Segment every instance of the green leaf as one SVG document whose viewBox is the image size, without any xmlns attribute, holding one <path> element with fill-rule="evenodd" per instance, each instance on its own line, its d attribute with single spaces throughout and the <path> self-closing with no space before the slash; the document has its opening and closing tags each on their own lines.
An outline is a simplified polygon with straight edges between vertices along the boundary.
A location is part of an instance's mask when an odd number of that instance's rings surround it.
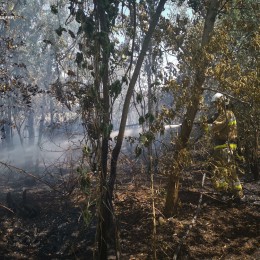
<svg viewBox="0 0 260 260">
<path fill-rule="evenodd" d="M 58 15 L 58 6 L 56 5 L 52 5 L 50 6 L 51 8 L 51 12 L 56 15 L 57 13 Z"/>
<path fill-rule="evenodd" d="M 91 212 L 87 206 L 83 211 L 83 218 L 84 222 L 86 225 L 87 226 L 90 224 L 93 217 Z"/>
<path fill-rule="evenodd" d="M 145 122 L 145 118 L 142 116 L 140 116 L 139 119 L 139 125 L 141 125 Z"/>
<path fill-rule="evenodd" d="M 142 148 L 138 145 L 135 147 L 135 151 L 136 157 L 139 157 L 140 156 L 142 152 Z"/>
<path fill-rule="evenodd" d="M 136 100 L 139 105 L 142 101 L 142 95 L 139 93 L 137 93 Z"/>
<path fill-rule="evenodd" d="M 143 145 L 145 145 L 148 141 L 148 140 L 145 134 L 141 134 L 139 138 L 140 143 Z"/>
<path fill-rule="evenodd" d="M 56 32 L 58 36 L 61 36 L 63 31 L 68 31 L 66 29 L 60 26 L 59 28 L 54 31 Z"/>
<path fill-rule="evenodd" d="M 76 62 L 79 66 L 82 62 L 83 60 L 83 53 L 81 52 L 77 52 L 76 57 Z"/>
<path fill-rule="evenodd" d="M 83 10 L 82 9 L 78 9 L 76 13 L 76 17 L 75 18 L 78 23 L 82 23 L 86 20 L 86 16 Z"/>
<path fill-rule="evenodd" d="M 82 29 L 85 33 L 88 36 L 86 37 L 92 38 L 94 30 L 94 26 L 95 24 L 93 20 L 91 19 L 93 18 L 87 17 L 86 16 L 84 23 L 82 23 Z"/>
<path fill-rule="evenodd" d="M 110 95 L 115 98 L 117 98 L 119 94 L 120 94 L 122 89 L 122 85 L 120 81 L 118 80 L 117 80 L 111 84 L 110 89 Z"/>
<path fill-rule="evenodd" d="M 86 157 L 90 155 L 91 154 L 91 150 L 90 147 L 86 146 L 84 146 L 82 150 L 84 156 L 86 156 Z"/>
<path fill-rule="evenodd" d="M 75 39 L 76 38 L 74 33 L 70 30 L 68 30 L 68 32 L 73 39 Z"/>
<path fill-rule="evenodd" d="M 152 142 L 155 138 L 154 134 L 150 131 L 151 132 L 147 132 L 140 134 L 139 141 L 143 146 L 148 147 Z"/>
<path fill-rule="evenodd" d="M 148 112 L 145 116 L 145 118 L 147 121 L 148 119 L 151 124 L 155 119 L 154 115 L 149 113 Z"/>
</svg>

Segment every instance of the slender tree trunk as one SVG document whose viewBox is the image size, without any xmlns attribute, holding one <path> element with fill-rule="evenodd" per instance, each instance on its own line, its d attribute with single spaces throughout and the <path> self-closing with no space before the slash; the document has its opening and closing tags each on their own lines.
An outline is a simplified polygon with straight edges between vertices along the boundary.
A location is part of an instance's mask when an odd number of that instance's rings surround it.
<svg viewBox="0 0 260 260">
<path fill-rule="evenodd" d="M 111 171 L 108 186 L 106 184 L 108 145 L 109 135 L 104 134 L 102 144 L 102 159 L 101 180 L 100 184 L 101 188 L 101 197 L 98 228 L 98 253 L 97 258 L 101 260 L 107 259 L 107 251 L 108 229 L 111 225 L 113 216 L 112 197 L 116 176 L 117 163 L 123 140 L 124 133 L 130 102 L 134 88 L 137 79 L 152 36 L 152 34 L 158 21 L 166 0 L 161 0 L 157 8 L 157 10 L 153 18 L 146 36 L 145 36 L 142 49 L 140 54 L 131 80 L 129 86 L 124 104 L 118 137 L 116 145 L 112 152 L 111 167 Z M 105 70 L 102 78 L 104 99 L 104 108 L 103 123 L 105 123 L 105 127 L 108 127 L 109 121 L 109 107 L 108 78 L 106 69 L 108 69 L 108 63 L 109 53 L 103 53 L 103 66 L 105 66 Z M 101 21 L 101 25 L 103 32 L 108 32 L 105 23 L 106 19 L 104 10 L 102 10 L 102 3 L 97 2 L 99 9 L 99 13 Z M 109 39 L 106 40 L 109 44 Z M 102 49 L 106 48 L 104 45 Z"/>
<path fill-rule="evenodd" d="M 153 33 L 158 21 L 166 0 L 161 0 L 158 5 L 156 12 L 151 22 L 150 27 L 144 39 L 143 46 L 136 65 L 131 81 L 130 81 L 124 104 L 123 109 L 117 142 L 115 147 L 112 152 L 110 175 L 108 185 L 106 185 L 108 150 L 109 133 L 106 130 L 102 135 L 102 146 L 101 169 L 101 179 L 100 183 L 101 193 L 101 197 L 98 228 L 100 230 L 97 232 L 98 238 L 98 252 L 97 259 L 107 259 L 107 252 L 108 228 L 111 227 L 113 215 L 112 198 L 113 191 L 116 178 L 116 172 L 118 157 L 121 149 L 129 107 L 135 84 L 137 79 Z M 110 105 L 108 85 L 108 60 L 110 54 L 108 50 L 109 44 L 109 40 L 108 36 L 109 30 L 107 22 L 107 15 L 104 9 L 104 1 L 96 1 L 98 12 L 98 19 L 100 23 L 101 29 L 104 34 L 104 42 L 102 44 L 102 63 L 103 73 L 102 77 L 103 91 L 103 111 L 102 122 L 105 129 L 109 127 L 110 120 L 109 116 L 110 112 L 109 109 Z M 94 83 L 97 87 L 98 82 Z"/>
<path fill-rule="evenodd" d="M 11 149 L 13 147 L 13 143 L 12 126 L 11 128 L 12 120 L 12 110 L 11 101 L 9 97 L 8 99 L 8 107 L 6 119 L 7 117 L 7 119 L 4 125 L 5 135 L 5 142 L 8 149 Z"/>
<path fill-rule="evenodd" d="M 111 167 L 111 172 L 109 182 L 109 189 L 112 194 L 114 188 L 114 184 L 116 179 L 116 173 L 118 158 L 121 148 L 124 136 L 124 134 L 129 107 L 131 99 L 137 79 L 145 56 L 148 49 L 151 38 L 159 19 L 161 13 L 167 0 L 160 0 L 155 13 L 151 21 L 150 26 L 146 35 L 143 42 L 141 51 L 136 64 L 132 77 L 130 81 L 125 100 L 122 113 L 119 131 L 116 144 L 112 152 Z"/>
<path fill-rule="evenodd" d="M 42 107 L 42 113 L 40 121 L 38 133 L 38 137 L 36 151 L 36 156 L 35 167 L 35 171 L 38 175 L 39 173 L 39 163 L 40 163 L 39 159 L 40 151 L 40 147 L 41 143 L 44 130 L 45 117 L 44 110 Z"/>
<path fill-rule="evenodd" d="M 205 80 L 205 72 L 207 67 L 207 63 L 205 59 L 204 47 L 210 42 L 211 36 L 214 29 L 214 25 L 217 15 L 220 3 L 220 0 L 212 0 L 209 4 L 205 21 L 203 34 L 201 42 L 201 47 L 198 54 L 195 58 L 200 59 L 200 63 L 196 63 L 201 65 L 196 69 L 194 83 L 192 87 L 192 92 L 193 94 L 188 106 L 182 123 L 181 132 L 179 138 L 177 142 L 177 146 L 174 161 L 178 164 L 182 156 L 185 152 L 192 128 L 195 117 L 198 110 L 200 99 L 203 93 L 203 89 L 202 87 Z M 176 211 L 178 205 L 181 165 L 177 165 L 174 172 L 169 175 L 167 192 L 164 212 L 166 216 L 172 216 Z"/>
<path fill-rule="evenodd" d="M 28 135 L 29 141 L 29 146 L 35 145 L 34 144 L 35 135 L 34 126 L 34 112 L 31 108 L 29 111 L 28 120 L 28 131 L 29 137 Z"/>
<path fill-rule="evenodd" d="M 151 56 L 152 56 L 152 52 L 151 43 L 149 49 L 149 54 L 148 59 L 146 64 L 147 68 L 147 74 L 148 92 L 148 114 L 153 114 L 153 110 L 152 93 L 152 73 L 151 69 L 152 65 Z M 149 143 L 148 150 L 148 164 L 147 162 L 148 167 L 148 171 L 152 170 L 153 165 L 152 165 L 153 163 L 151 159 L 153 155 L 152 152 L 152 143 Z M 150 120 L 148 120 L 148 128 L 150 131 L 151 124 Z"/>
<path fill-rule="evenodd" d="M 103 93 L 102 102 L 102 107 L 100 112 L 101 118 L 102 132 L 101 155 L 101 164 L 100 185 L 101 197 L 99 215 L 98 226 L 99 230 L 98 235 L 98 259 L 107 259 L 107 254 L 109 242 L 110 243 L 114 244 L 115 238 L 113 226 L 113 214 L 112 199 L 112 195 L 107 187 L 107 181 L 108 167 L 107 163 L 108 159 L 108 150 L 110 131 L 110 105 L 109 82 L 109 64 L 110 50 L 109 27 L 109 19 L 105 9 L 106 7 L 102 1 L 97 1 L 97 17 L 103 37 L 101 43 L 102 66 L 103 70 L 97 77 L 101 77 Z"/>
<path fill-rule="evenodd" d="M 257 128 L 255 130 L 254 146 L 253 157 L 253 161 L 251 166 L 251 170 L 253 174 L 255 180 L 258 181 L 259 179 L 259 157 L 258 153 L 259 141 L 259 132 Z"/>
<path fill-rule="evenodd" d="M 148 50 L 147 65 L 146 63 L 147 68 L 147 72 L 148 92 L 148 112 L 149 116 L 154 114 L 153 102 L 152 95 L 153 95 L 152 90 L 153 86 L 152 88 L 153 73 L 155 73 L 155 68 L 154 68 L 156 65 L 153 57 L 153 50 L 154 44 L 152 39 L 149 44 Z M 153 144 L 154 143 L 150 142 L 148 148 L 148 171 L 149 173 L 153 172 L 153 152 Z M 148 2 L 149 7 L 148 9 L 151 14 L 151 16 L 153 16 L 155 12 L 155 10 L 153 2 Z M 149 118 L 148 122 L 148 126 L 149 132 L 151 127 L 151 122 Z"/>
</svg>

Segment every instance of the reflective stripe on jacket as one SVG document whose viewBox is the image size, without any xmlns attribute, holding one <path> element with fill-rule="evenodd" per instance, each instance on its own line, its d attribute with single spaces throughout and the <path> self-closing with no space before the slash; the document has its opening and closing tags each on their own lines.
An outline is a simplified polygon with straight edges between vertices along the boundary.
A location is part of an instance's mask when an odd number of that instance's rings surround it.
<svg viewBox="0 0 260 260">
<path fill-rule="evenodd" d="M 232 150 L 236 150 L 237 148 L 237 144 L 231 143 L 230 144 L 226 143 L 224 144 L 215 146 L 214 149 L 214 150 L 228 148 L 228 147 Z"/>
</svg>

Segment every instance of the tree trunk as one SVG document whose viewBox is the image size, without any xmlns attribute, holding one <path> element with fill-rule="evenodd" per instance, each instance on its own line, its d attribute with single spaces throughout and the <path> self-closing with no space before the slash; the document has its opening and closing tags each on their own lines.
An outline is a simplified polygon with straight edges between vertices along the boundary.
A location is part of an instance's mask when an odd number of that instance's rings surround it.
<svg viewBox="0 0 260 260">
<path fill-rule="evenodd" d="M 11 106 L 12 100 L 11 101 L 9 97 L 8 99 L 8 106 L 7 115 L 4 117 L 7 119 L 3 126 L 4 127 L 5 135 L 5 139 L 4 141 L 6 145 L 6 148 L 11 149 L 13 148 L 13 137 L 11 125 L 12 125 L 12 110 Z"/>
<path fill-rule="evenodd" d="M 34 112 L 31 108 L 29 111 L 28 120 L 28 130 L 29 146 L 35 145 L 34 144 L 35 135 L 34 126 Z"/>
<path fill-rule="evenodd" d="M 198 110 L 200 99 L 203 93 L 203 89 L 202 87 L 205 80 L 205 72 L 207 67 L 207 63 L 205 59 L 204 47 L 210 42 L 212 31 L 213 33 L 214 25 L 216 19 L 220 3 L 220 1 L 216 0 L 212 0 L 209 4 L 204 24 L 204 29 L 201 42 L 200 55 L 197 54 L 196 59 L 200 59 L 199 65 L 196 70 L 195 75 L 194 83 L 192 87 L 192 91 L 193 95 L 189 104 L 182 123 L 181 132 L 179 138 L 177 142 L 177 146 L 175 156 L 175 161 L 178 163 L 183 150 L 187 147 L 187 145 L 190 135 L 195 117 Z M 165 216 L 172 216 L 176 211 L 178 205 L 179 193 L 180 171 L 182 170 L 178 167 L 176 167 L 176 171 L 171 173 L 168 178 L 168 186 L 165 205 L 164 212 Z"/>
<path fill-rule="evenodd" d="M 152 34 L 158 21 L 166 0 L 161 0 L 154 15 L 146 36 L 145 36 L 141 52 L 138 59 L 126 96 L 123 108 L 118 136 L 116 144 L 112 152 L 110 175 L 108 186 L 106 183 L 108 152 L 108 147 L 109 133 L 108 135 L 103 131 L 102 138 L 101 178 L 100 183 L 101 200 L 100 203 L 97 237 L 98 246 L 97 259 L 107 259 L 108 241 L 108 234 L 114 236 L 114 234 L 108 233 L 108 229 L 112 227 L 113 217 L 112 197 L 116 176 L 117 163 L 123 140 L 124 133 L 129 107 L 135 84 L 137 79 L 152 36 Z M 107 16 L 102 1 L 97 1 L 96 3 L 98 11 L 98 19 L 102 32 L 106 34 L 102 49 L 102 63 L 103 73 L 102 77 L 103 91 L 103 100 L 102 123 L 105 128 L 109 127 L 110 120 L 109 117 L 109 109 L 110 105 L 108 85 L 108 61 L 110 53 L 108 51 L 109 38 L 108 37 L 109 32 Z M 97 81 L 95 85 L 99 85 Z"/>
<path fill-rule="evenodd" d="M 171 178 L 169 178 L 167 188 L 167 196 L 166 201 L 167 199 L 167 203 L 165 203 L 165 210 L 164 208 L 165 213 L 167 216 L 171 216 L 177 211 L 178 203 L 178 196 L 180 180 L 179 175 L 176 175 L 180 172 L 175 172 L 174 174 L 173 172 Z"/>
<path fill-rule="evenodd" d="M 107 259 L 108 247 L 110 244 L 114 246 L 115 236 L 113 218 L 112 195 L 110 191 L 107 187 L 107 183 L 108 165 L 107 166 L 109 148 L 110 124 L 110 105 L 109 82 L 109 64 L 110 50 L 109 27 L 109 19 L 104 5 L 101 1 L 97 1 L 97 20 L 100 25 L 100 28 L 103 35 L 102 41 L 100 43 L 101 47 L 102 63 L 103 72 L 97 75 L 96 87 L 100 87 L 99 81 L 99 77 L 101 77 L 103 90 L 103 94 L 102 107 L 100 113 L 102 129 L 101 161 L 100 188 L 100 204 L 98 224 L 98 235 L 97 239 L 98 245 L 98 253 L 97 258 L 101 260 L 102 259 Z"/>
<path fill-rule="evenodd" d="M 39 125 L 38 136 L 36 151 L 35 168 L 36 175 L 37 174 L 39 174 L 39 163 L 40 163 L 39 159 L 40 151 L 40 147 L 42 139 L 42 138 L 44 131 L 45 115 L 42 107 L 42 113 Z"/>
<path fill-rule="evenodd" d="M 255 138 L 254 143 L 253 160 L 251 166 L 251 171 L 253 174 L 254 180 L 257 181 L 259 180 L 259 154 L 258 150 L 259 144 L 259 133 L 258 129 L 255 129 Z"/>
<path fill-rule="evenodd" d="M 146 65 L 147 78 L 148 88 L 148 113 L 149 115 L 153 114 L 153 109 L 152 92 L 152 69 L 151 71 L 152 63 L 151 59 L 152 53 L 152 47 L 150 43 L 149 50 L 149 54 Z M 147 165 L 148 171 L 149 173 L 152 169 L 153 165 L 152 159 L 151 159 L 153 155 L 152 152 L 152 142 L 150 142 L 148 148 L 147 147 L 148 153 L 148 160 Z M 151 123 L 149 119 L 148 121 L 148 128 L 150 132 Z"/>
<path fill-rule="evenodd" d="M 116 179 L 116 173 L 118 158 L 121 148 L 124 136 L 124 134 L 129 107 L 131 99 L 134 89 L 142 64 L 150 43 L 152 35 L 159 20 L 160 15 L 163 10 L 165 4 L 167 0 L 160 0 L 155 13 L 151 21 L 150 26 L 146 35 L 143 42 L 141 51 L 138 58 L 132 77 L 130 81 L 125 100 L 122 113 L 119 131 L 116 144 L 112 152 L 111 167 L 111 172 L 109 182 L 109 189 L 112 194 L 114 188 L 114 184 Z"/>
<path fill-rule="evenodd" d="M 112 196 L 115 182 L 116 178 L 116 174 L 118 158 L 121 148 L 123 140 L 124 134 L 128 113 L 130 102 L 134 89 L 144 58 L 148 49 L 151 38 L 158 21 L 166 0 L 161 0 L 158 5 L 156 12 L 151 21 L 149 29 L 144 39 L 141 51 L 137 61 L 136 66 L 129 84 L 123 108 L 118 136 L 116 144 L 112 152 L 110 174 L 105 201 L 109 206 L 104 209 L 112 217 L 113 211 L 109 212 L 107 211 L 112 209 Z M 104 218 L 101 228 L 104 235 L 99 237 L 99 239 L 107 239 L 107 233 L 106 231 L 109 226 L 108 222 L 112 218 Z M 107 259 L 105 252 L 99 252 L 99 259 Z M 104 248 L 99 248 L 104 250 L 108 249 L 103 244 Z"/>
</svg>

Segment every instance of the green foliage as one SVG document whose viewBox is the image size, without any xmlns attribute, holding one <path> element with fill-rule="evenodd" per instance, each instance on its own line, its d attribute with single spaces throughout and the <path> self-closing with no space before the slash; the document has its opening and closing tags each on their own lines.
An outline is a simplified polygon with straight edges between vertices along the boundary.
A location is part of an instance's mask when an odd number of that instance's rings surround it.
<svg viewBox="0 0 260 260">
<path fill-rule="evenodd" d="M 77 52 L 76 56 L 76 60 L 75 60 L 78 65 L 79 67 L 81 63 L 82 63 L 83 59 L 83 53 L 81 52 Z"/>
<path fill-rule="evenodd" d="M 88 158 L 91 153 L 91 148 L 88 146 L 84 146 L 82 150 L 83 154 L 84 157 L 87 158 Z"/>
<path fill-rule="evenodd" d="M 87 176 L 82 176 L 81 179 L 80 183 L 81 187 L 81 189 L 85 194 L 89 194 L 90 186 L 90 180 L 88 176 L 86 175 Z"/>
<path fill-rule="evenodd" d="M 77 170 L 78 173 L 80 178 L 80 185 L 81 189 L 85 195 L 89 195 L 90 193 L 90 189 L 91 185 L 89 172 L 87 168 L 82 167 L 78 167 Z"/>
<path fill-rule="evenodd" d="M 141 134 L 140 135 L 139 140 L 140 144 L 144 146 L 145 147 L 149 147 L 150 144 L 155 140 L 155 136 L 153 132 L 152 131 L 149 131 L 145 132 Z"/>
<path fill-rule="evenodd" d="M 92 212 L 91 212 L 89 207 L 86 206 L 83 210 L 82 215 L 83 213 L 83 219 L 85 224 L 88 226 L 91 222 L 93 218 L 93 216 Z"/>
<path fill-rule="evenodd" d="M 66 29 L 60 26 L 59 27 L 59 28 L 54 31 L 56 32 L 58 36 L 61 36 L 63 31 L 68 31 Z"/>
<path fill-rule="evenodd" d="M 148 120 L 149 123 L 153 123 L 154 119 L 155 121 L 155 116 L 153 114 L 149 113 L 148 112 L 145 116 L 145 119 Z"/>
<path fill-rule="evenodd" d="M 117 80 L 113 82 L 110 86 L 110 94 L 115 100 L 121 92 L 122 90 L 122 82 L 121 84 L 120 80 Z"/>
<path fill-rule="evenodd" d="M 51 12 L 56 15 L 57 13 L 58 15 L 58 6 L 56 5 L 52 5 L 50 6 L 51 8 Z"/>
<path fill-rule="evenodd" d="M 82 166 L 77 168 L 77 171 L 79 175 L 79 178 L 81 190 L 83 193 L 86 199 L 86 203 L 83 209 L 82 208 L 82 213 L 83 219 L 86 225 L 89 225 L 93 217 L 93 215 L 90 209 L 94 202 L 94 199 L 92 202 L 91 192 L 93 192 L 93 190 L 91 190 L 91 183 L 90 174 L 91 174 L 87 168 Z M 86 151 L 85 152 L 88 150 L 87 148 L 82 150 Z"/>
<path fill-rule="evenodd" d="M 96 37 L 97 37 L 98 42 L 103 46 L 105 52 L 108 52 L 110 49 L 110 43 L 107 33 L 100 31 L 102 32 L 97 33 Z"/>
<path fill-rule="evenodd" d="M 200 11 L 204 8 L 205 4 L 204 5 L 203 1 L 199 0 L 188 0 L 188 4 L 195 12 L 199 12 Z"/>
<path fill-rule="evenodd" d="M 68 32 L 73 39 L 77 38 L 76 37 L 73 31 L 69 30 L 68 31 Z"/>
<path fill-rule="evenodd" d="M 104 137 L 109 137 L 112 130 L 113 130 L 113 126 L 112 124 L 108 124 L 108 125 L 103 123 L 101 126 L 101 130 L 103 134 Z"/>
<path fill-rule="evenodd" d="M 85 17 L 84 22 L 82 22 L 82 30 L 86 35 L 86 36 L 91 39 L 93 38 L 94 28 L 94 24 L 95 26 L 93 19 L 90 17 Z"/>
<path fill-rule="evenodd" d="M 154 115 L 150 113 L 146 113 L 145 116 L 140 116 L 139 119 L 139 125 L 141 125 L 145 123 L 146 122 L 148 122 L 150 124 L 154 122 L 155 121 L 155 117 Z"/>
<path fill-rule="evenodd" d="M 135 148 L 135 153 L 136 157 L 139 157 L 142 153 L 142 149 L 138 144 Z"/>
<path fill-rule="evenodd" d="M 145 123 L 145 117 L 144 116 L 140 116 L 139 119 L 139 125 L 143 125 L 141 124 Z"/>
<path fill-rule="evenodd" d="M 83 9 L 79 8 L 76 13 L 75 18 L 78 23 L 82 23 L 86 20 L 86 16 Z"/>
<path fill-rule="evenodd" d="M 141 103 L 143 99 L 143 95 L 139 93 L 137 93 L 136 98 L 137 105 L 138 104 L 140 104 Z"/>
</svg>

